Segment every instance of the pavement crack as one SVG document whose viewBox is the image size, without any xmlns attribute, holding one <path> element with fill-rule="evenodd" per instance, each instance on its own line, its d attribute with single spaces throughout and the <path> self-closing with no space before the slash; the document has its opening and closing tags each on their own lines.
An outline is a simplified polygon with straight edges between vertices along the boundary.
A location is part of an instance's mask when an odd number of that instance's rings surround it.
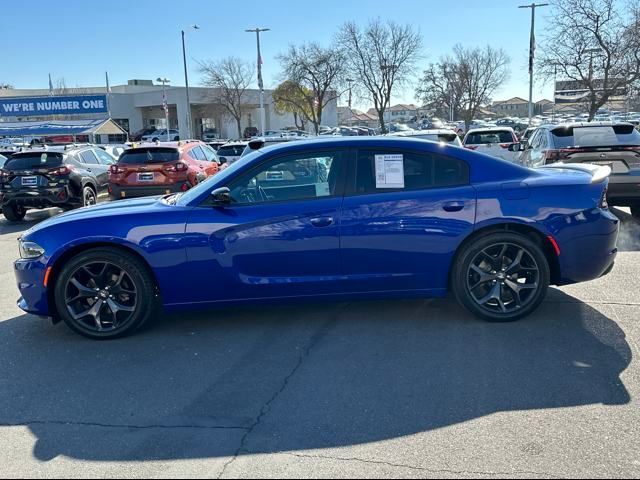
<svg viewBox="0 0 640 480">
<path fill-rule="evenodd" d="M 489 471 L 458 470 L 452 469 L 437 469 L 384 461 L 368 460 L 355 457 L 346 458 L 323 455 L 315 455 L 295 453 L 290 452 L 284 453 L 283 454 L 301 458 L 309 459 L 330 460 L 342 462 L 355 462 L 367 464 L 380 465 L 388 466 L 394 468 L 402 468 L 415 471 L 426 472 L 436 474 L 443 474 L 481 476 L 505 476 L 510 478 L 515 475 L 542 476 L 542 477 L 557 478 L 557 476 L 548 473 L 529 471 L 520 471 L 518 470 L 509 472 Z"/>
<path fill-rule="evenodd" d="M 29 420 L 21 422 L 0 422 L 0 427 L 9 427 L 32 426 L 42 425 L 69 426 L 78 426 L 123 429 L 141 430 L 152 429 L 191 429 L 214 430 L 248 430 L 248 427 L 224 426 L 190 425 L 144 425 L 122 424 L 109 424 L 94 422 L 60 421 L 52 420 Z"/>
<path fill-rule="evenodd" d="M 297 361 L 290 373 L 285 377 L 280 388 L 276 391 L 272 397 L 265 402 L 254 422 L 247 430 L 241 439 L 239 447 L 230 460 L 226 462 L 216 479 L 221 479 L 228 469 L 236 460 L 241 453 L 247 452 L 246 447 L 249 437 L 252 433 L 261 423 L 264 417 L 269 413 L 271 406 L 287 387 L 291 379 L 298 371 L 312 350 L 326 335 L 339 319 L 338 313 L 346 306 L 341 306 L 331 319 L 324 323 L 312 337 L 299 356 Z"/>
</svg>

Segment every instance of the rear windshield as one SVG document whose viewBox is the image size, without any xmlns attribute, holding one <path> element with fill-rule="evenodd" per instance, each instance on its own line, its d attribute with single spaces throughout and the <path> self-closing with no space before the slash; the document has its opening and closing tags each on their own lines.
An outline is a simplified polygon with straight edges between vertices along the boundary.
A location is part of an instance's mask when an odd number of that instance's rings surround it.
<svg viewBox="0 0 640 480">
<path fill-rule="evenodd" d="M 241 156 L 246 146 L 242 145 L 238 145 L 236 146 L 223 146 L 219 148 L 217 152 L 219 157 L 220 156 Z"/>
<path fill-rule="evenodd" d="M 10 170 L 28 170 L 42 168 L 53 168 L 61 166 L 63 161 L 63 154 L 58 152 L 31 152 L 29 153 L 23 153 L 15 155 L 5 163 L 5 169 Z"/>
<path fill-rule="evenodd" d="M 552 130 L 554 141 L 555 148 L 602 146 L 629 145 L 640 145 L 640 133 L 635 129 L 633 125 L 618 125 L 614 126 L 594 126 L 559 128 Z"/>
<path fill-rule="evenodd" d="M 465 144 L 474 145 L 490 144 L 503 143 L 513 143 L 513 137 L 511 131 L 479 131 L 477 132 L 470 133 L 465 141 Z"/>
<path fill-rule="evenodd" d="M 141 148 L 137 149 L 127 150 L 119 157 L 118 163 L 123 164 L 137 164 L 135 165 L 146 164 L 171 162 L 179 160 L 180 155 L 178 149 L 168 148 Z"/>
</svg>

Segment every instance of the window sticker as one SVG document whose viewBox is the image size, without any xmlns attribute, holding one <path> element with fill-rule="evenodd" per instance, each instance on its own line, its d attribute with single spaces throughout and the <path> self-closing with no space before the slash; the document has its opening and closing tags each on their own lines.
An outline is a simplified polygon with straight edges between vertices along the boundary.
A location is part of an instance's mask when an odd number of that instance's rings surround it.
<svg viewBox="0 0 640 480">
<path fill-rule="evenodd" d="M 381 189 L 399 189 L 405 187 L 403 154 L 389 154 L 387 155 L 375 155 L 376 188 Z"/>
</svg>

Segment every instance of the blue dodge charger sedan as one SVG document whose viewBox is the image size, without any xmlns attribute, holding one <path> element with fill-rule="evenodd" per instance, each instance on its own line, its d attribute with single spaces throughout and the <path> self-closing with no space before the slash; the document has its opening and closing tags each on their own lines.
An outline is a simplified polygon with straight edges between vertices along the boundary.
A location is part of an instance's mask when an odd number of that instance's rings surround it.
<svg viewBox="0 0 640 480">
<path fill-rule="evenodd" d="M 134 332 L 150 318 L 157 305 L 170 312 L 246 303 L 319 299 L 341 300 L 392 297 L 443 297 L 450 291 L 473 314 L 490 321 L 514 321 L 537 309 L 550 285 L 564 285 L 598 278 L 613 269 L 619 223 L 606 204 L 609 166 L 565 165 L 532 170 L 475 152 L 428 141 L 392 138 L 315 139 L 270 147 L 252 153 L 186 193 L 98 205 L 67 213 L 36 225 L 21 237 L 15 271 L 21 296 L 19 306 L 28 313 L 63 321 L 77 333 L 96 339 L 116 338 Z"/>
</svg>

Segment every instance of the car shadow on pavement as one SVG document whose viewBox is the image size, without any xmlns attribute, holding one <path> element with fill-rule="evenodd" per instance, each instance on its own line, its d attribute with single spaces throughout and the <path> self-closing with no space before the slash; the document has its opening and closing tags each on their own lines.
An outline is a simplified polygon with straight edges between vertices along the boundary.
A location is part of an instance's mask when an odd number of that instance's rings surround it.
<svg viewBox="0 0 640 480">
<path fill-rule="evenodd" d="M 0 323 L 0 425 L 27 425 L 36 439 L 33 455 L 44 462 L 60 455 L 91 461 L 135 461 L 204 458 L 337 447 L 381 441 L 446 427 L 500 412 L 563 408 L 596 404 L 624 405 L 631 399 L 619 376 L 631 363 L 632 353 L 619 326 L 601 312 L 555 289 L 539 311 L 522 321 L 510 324 L 489 324 L 474 319 L 449 300 L 384 301 L 222 310 L 205 314 L 162 317 L 152 327 L 131 338 L 108 342 L 92 342 L 71 334 L 63 325 L 52 327 L 38 319 L 25 315 Z"/>
</svg>

